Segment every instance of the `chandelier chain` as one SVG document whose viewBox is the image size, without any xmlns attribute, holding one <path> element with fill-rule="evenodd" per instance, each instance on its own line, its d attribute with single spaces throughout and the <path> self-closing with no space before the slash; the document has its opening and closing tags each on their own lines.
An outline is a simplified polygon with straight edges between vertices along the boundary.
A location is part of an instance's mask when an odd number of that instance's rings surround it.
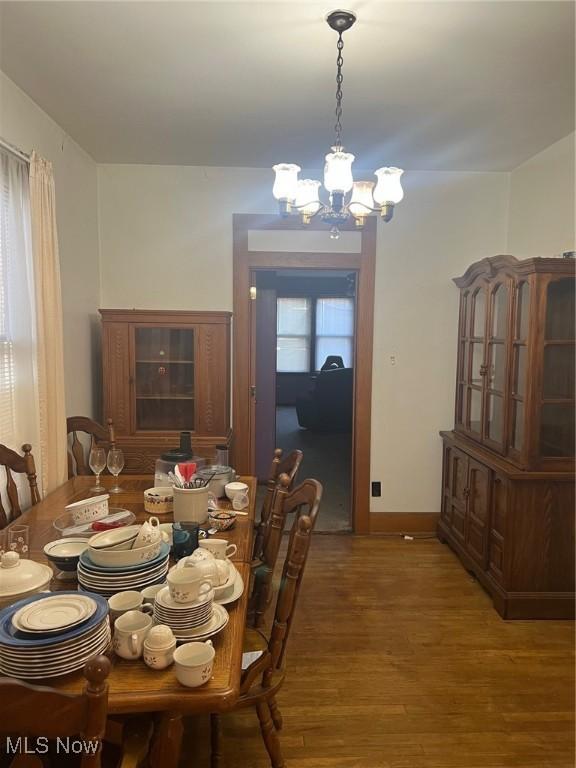
<svg viewBox="0 0 576 768">
<path fill-rule="evenodd" d="M 342 133 L 342 124 L 341 120 L 342 116 L 342 101 L 343 95 L 342 91 L 343 75 L 342 73 L 343 61 L 342 51 L 344 46 L 342 32 L 339 32 L 337 47 L 338 52 L 336 61 L 337 65 L 336 86 L 336 105 L 335 114 L 336 120 L 335 124 L 336 142 L 336 146 L 342 147 L 342 141 L 341 137 Z"/>
</svg>

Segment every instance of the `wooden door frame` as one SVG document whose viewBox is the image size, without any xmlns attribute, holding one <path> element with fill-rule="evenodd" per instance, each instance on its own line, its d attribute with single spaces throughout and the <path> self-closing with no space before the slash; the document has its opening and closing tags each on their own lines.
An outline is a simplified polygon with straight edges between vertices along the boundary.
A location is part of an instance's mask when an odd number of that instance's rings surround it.
<svg viewBox="0 0 576 768">
<path fill-rule="evenodd" d="M 276 215 L 258 214 L 233 214 L 233 460 L 235 468 L 242 474 L 254 474 L 254 437 L 251 419 L 250 380 L 252 366 L 251 311 L 249 295 L 251 271 L 255 269 L 343 269 L 357 272 L 355 338 L 352 490 L 352 526 L 355 533 L 370 533 L 370 471 L 372 372 L 375 270 L 377 219 L 369 216 L 360 230 L 353 221 L 340 227 L 341 231 L 358 231 L 361 235 L 361 249 L 357 253 L 250 251 L 248 245 L 248 231 L 253 230 L 300 230 L 325 231 L 327 238 L 330 226 L 318 220 L 304 227 L 297 218 L 283 219 Z"/>
</svg>

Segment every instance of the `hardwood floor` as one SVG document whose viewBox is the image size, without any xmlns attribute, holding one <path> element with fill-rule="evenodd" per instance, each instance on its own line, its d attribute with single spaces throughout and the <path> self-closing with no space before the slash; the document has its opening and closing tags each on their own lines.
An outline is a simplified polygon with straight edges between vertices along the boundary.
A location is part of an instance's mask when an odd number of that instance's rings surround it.
<svg viewBox="0 0 576 768">
<path fill-rule="evenodd" d="M 480 586 L 467 574 L 451 551 L 436 540 L 405 541 L 391 538 L 316 535 L 313 542 L 289 650 L 287 682 L 278 699 L 285 723 L 280 737 L 288 768 L 574 768 L 573 624 L 559 621 L 503 621 Z M 223 716 L 223 765 L 227 768 L 267 768 L 268 764 L 255 713 L 245 712 Z M 203 719 L 188 726 L 182 766 L 208 766 L 207 721 Z"/>
</svg>

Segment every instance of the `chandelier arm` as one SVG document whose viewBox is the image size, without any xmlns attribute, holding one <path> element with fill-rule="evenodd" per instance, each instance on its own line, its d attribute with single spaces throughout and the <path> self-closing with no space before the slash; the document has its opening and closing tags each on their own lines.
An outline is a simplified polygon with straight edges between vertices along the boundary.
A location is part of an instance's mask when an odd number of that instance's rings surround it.
<svg viewBox="0 0 576 768">
<path fill-rule="evenodd" d="M 374 213 L 378 212 L 382 209 L 379 207 L 373 208 L 359 201 L 355 201 L 353 202 L 351 201 L 345 205 L 348 210 L 350 208 L 350 204 L 363 207 L 366 211 Z"/>
<path fill-rule="evenodd" d="M 298 210 L 303 208 L 311 204 L 311 203 L 315 203 L 319 204 L 322 208 L 326 207 L 324 203 L 318 198 L 318 199 L 311 201 L 309 201 L 301 205 L 298 205 L 292 204 L 291 207 Z"/>
</svg>

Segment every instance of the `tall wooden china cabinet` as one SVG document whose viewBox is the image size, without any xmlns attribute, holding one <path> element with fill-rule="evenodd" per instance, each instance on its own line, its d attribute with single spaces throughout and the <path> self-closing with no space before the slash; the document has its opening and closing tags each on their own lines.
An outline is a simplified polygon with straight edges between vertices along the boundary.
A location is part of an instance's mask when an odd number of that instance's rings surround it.
<svg viewBox="0 0 576 768">
<path fill-rule="evenodd" d="M 493 598 L 495 608 L 504 618 L 567 618 L 574 615 L 574 558 L 575 280 L 575 262 L 569 259 L 539 258 L 520 261 L 511 256 L 497 256 L 472 264 L 463 276 L 454 280 L 461 292 L 458 341 L 455 430 L 443 433 L 443 479 L 441 515 L 438 528 L 439 538 L 450 543 L 467 569 L 474 573 Z"/>
<path fill-rule="evenodd" d="M 113 419 L 116 439 L 125 456 L 125 471 L 137 473 L 153 473 L 156 460 L 161 453 L 179 446 L 179 431 L 192 430 L 192 445 L 197 454 L 212 457 L 216 446 L 230 441 L 230 327 L 231 313 L 125 310 L 102 310 L 102 338 L 104 417 Z"/>
</svg>

